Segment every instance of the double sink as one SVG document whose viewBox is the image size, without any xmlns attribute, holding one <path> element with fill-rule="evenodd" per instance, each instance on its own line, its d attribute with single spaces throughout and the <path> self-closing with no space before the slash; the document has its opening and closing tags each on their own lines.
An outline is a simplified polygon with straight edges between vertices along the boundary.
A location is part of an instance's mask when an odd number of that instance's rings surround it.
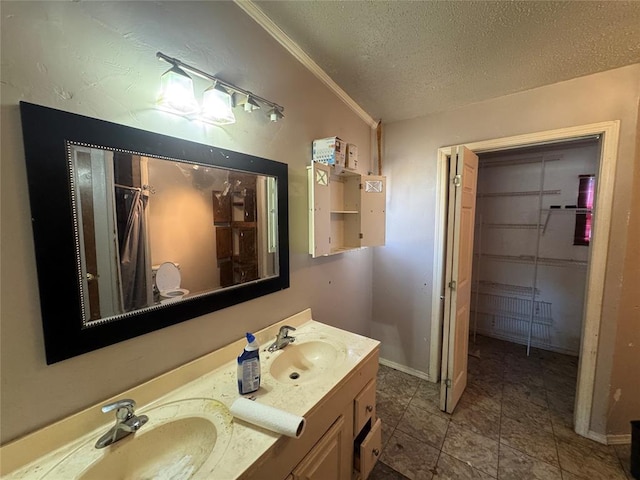
<svg viewBox="0 0 640 480">
<path fill-rule="evenodd" d="M 236 429 L 241 428 L 245 439 L 250 426 L 235 423 L 229 410 L 230 402 L 239 395 L 230 395 L 229 385 L 219 390 L 220 399 L 215 398 L 215 390 L 211 397 L 183 397 L 189 390 L 177 395 L 169 395 L 148 407 L 139 410 L 150 419 L 134 434 L 129 435 L 105 448 L 95 449 L 96 431 L 73 443 L 73 447 L 53 464 L 45 462 L 47 469 L 38 469 L 42 475 L 37 478 L 56 478 L 91 480 L 109 478 L 128 479 L 167 478 L 178 479 L 207 478 L 217 466 L 228 450 L 237 450 L 237 446 L 230 449 Z M 330 389 L 336 382 L 335 374 L 349 357 L 355 357 L 343 342 L 344 336 L 326 334 L 326 326 L 311 321 L 296 331 L 296 341 L 273 353 L 261 347 L 262 387 L 255 395 L 258 401 L 271 399 L 274 404 L 277 398 L 287 399 L 303 397 L 310 392 Z M 235 389 L 235 361 L 221 367 L 215 381 L 232 382 Z M 277 439 L 277 434 L 262 431 L 261 434 Z M 286 409 L 287 402 L 283 402 L 282 408 Z"/>
</svg>

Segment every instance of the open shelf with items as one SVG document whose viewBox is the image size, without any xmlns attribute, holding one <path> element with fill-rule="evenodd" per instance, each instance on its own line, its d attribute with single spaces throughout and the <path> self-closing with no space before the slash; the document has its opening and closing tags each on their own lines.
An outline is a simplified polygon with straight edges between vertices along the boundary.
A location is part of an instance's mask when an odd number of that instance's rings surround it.
<svg viewBox="0 0 640 480">
<path fill-rule="evenodd" d="M 314 257 L 333 255 L 364 247 L 385 245 L 386 178 L 382 176 L 370 176 L 320 163 L 314 162 L 308 169 L 309 195 L 309 253 Z"/>
</svg>

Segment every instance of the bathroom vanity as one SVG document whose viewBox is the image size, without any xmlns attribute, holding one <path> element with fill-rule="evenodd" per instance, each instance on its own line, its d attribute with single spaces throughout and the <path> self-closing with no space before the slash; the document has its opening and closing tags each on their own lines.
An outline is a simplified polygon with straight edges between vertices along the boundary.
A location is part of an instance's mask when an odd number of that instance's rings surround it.
<svg viewBox="0 0 640 480">
<path fill-rule="evenodd" d="M 243 339 L 158 377 L 0 448 L 2 478 L 19 479 L 76 478 L 154 478 L 162 472 L 163 478 L 228 479 L 319 479 L 353 480 L 367 478 L 381 451 L 381 423 L 376 414 L 376 382 L 379 342 L 314 321 L 309 309 L 255 333 L 260 346 L 262 377 L 261 387 L 254 395 L 255 401 L 304 417 L 307 425 L 299 438 L 284 436 L 235 418 L 228 409 L 239 396 L 236 383 L 236 357 L 245 344 Z M 137 432 L 103 449 L 96 449 L 94 444 L 113 424 L 113 413 L 102 414 L 100 406 L 122 398 L 133 398 L 137 403 L 136 413 L 149 416 L 149 421 Z M 271 352 L 267 351 L 281 325 L 293 325 L 295 341 L 281 350 Z"/>
</svg>

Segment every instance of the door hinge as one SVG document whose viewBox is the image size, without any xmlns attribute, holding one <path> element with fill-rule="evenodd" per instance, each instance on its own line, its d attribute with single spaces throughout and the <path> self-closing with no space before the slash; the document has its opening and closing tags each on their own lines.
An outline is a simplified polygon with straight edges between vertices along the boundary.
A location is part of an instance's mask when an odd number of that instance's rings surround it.
<svg viewBox="0 0 640 480">
<path fill-rule="evenodd" d="M 453 185 L 457 187 L 459 187 L 461 184 L 461 176 L 462 175 L 458 174 L 454 176 L 453 181 Z"/>
<path fill-rule="evenodd" d="M 362 190 L 363 189 L 363 185 L 361 182 L 359 185 L 359 189 Z"/>
<path fill-rule="evenodd" d="M 445 379 L 443 382 L 447 388 L 451 388 L 452 387 L 452 383 L 451 379 Z"/>
<path fill-rule="evenodd" d="M 451 290 L 456 290 L 457 284 L 458 283 L 454 280 L 451 280 L 448 285 Z"/>
<path fill-rule="evenodd" d="M 363 233 L 359 233 L 359 238 L 362 239 L 363 239 Z"/>
</svg>

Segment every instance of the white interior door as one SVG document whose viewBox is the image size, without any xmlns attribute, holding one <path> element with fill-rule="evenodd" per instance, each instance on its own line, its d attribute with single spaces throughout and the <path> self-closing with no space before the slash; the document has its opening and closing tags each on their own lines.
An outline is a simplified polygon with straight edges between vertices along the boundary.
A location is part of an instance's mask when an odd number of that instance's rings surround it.
<svg viewBox="0 0 640 480">
<path fill-rule="evenodd" d="M 453 412 L 466 386 L 467 380 L 467 362 L 473 255 L 473 244 L 477 182 L 478 157 L 471 151 L 463 146 L 458 146 L 453 151 L 450 161 L 448 223 L 446 263 L 445 307 L 443 327 L 442 373 L 441 396 L 441 409 L 449 413 Z"/>
</svg>

